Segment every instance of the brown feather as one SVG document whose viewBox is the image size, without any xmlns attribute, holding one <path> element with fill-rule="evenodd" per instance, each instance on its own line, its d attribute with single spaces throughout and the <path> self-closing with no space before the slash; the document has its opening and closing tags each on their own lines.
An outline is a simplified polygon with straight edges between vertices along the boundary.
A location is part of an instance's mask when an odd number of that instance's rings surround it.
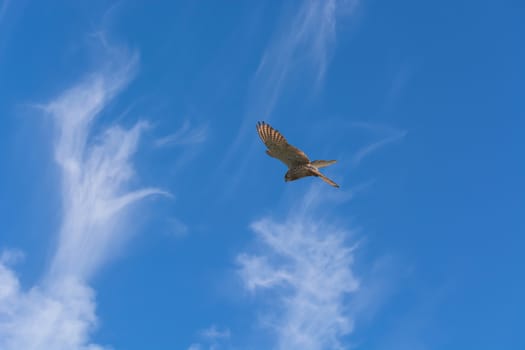
<svg viewBox="0 0 525 350">
<path fill-rule="evenodd" d="M 314 176 L 316 176 L 320 177 L 322 180 L 331 185 L 334 187 L 339 188 L 339 185 L 337 184 L 333 181 L 321 173 L 319 170 L 315 169 L 316 170 L 312 170 L 312 174 L 313 172 Z"/>
<path fill-rule="evenodd" d="M 257 125 L 257 133 L 270 152 L 268 154 L 280 160 L 290 168 L 310 163 L 309 159 L 304 152 L 289 144 L 285 138 L 280 132 L 264 122 L 259 122 Z"/>
<path fill-rule="evenodd" d="M 288 143 L 286 139 L 280 132 L 264 122 L 258 122 L 256 128 L 259 136 L 267 148 L 266 153 L 270 156 L 278 159 L 288 166 L 289 169 L 285 175 L 285 181 L 292 181 L 309 176 L 315 176 L 320 178 L 332 186 L 339 187 L 336 183 L 319 172 L 318 168 L 326 167 L 336 162 L 335 160 L 318 160 L 311 162 L 304 152 Z"/>
</svg>

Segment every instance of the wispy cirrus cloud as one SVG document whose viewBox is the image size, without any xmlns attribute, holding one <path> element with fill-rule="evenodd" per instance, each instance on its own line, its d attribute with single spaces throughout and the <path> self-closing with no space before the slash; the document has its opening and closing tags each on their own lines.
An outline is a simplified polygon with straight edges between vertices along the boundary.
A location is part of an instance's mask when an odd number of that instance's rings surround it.
<svg viewBox="0 0 525 350">
<path fill-rule="evenodd" d="M 0 254 L 0 263 L 8 265 L 14 264 L 20 261 L 24 258 L 24 254 L 22 251 L 15 249 L 4 249 Z"/>
<path fill-rule="evenodd" d="M 155 145 L 159 147 L 176 146 L 188 145 L 197 144 L 205 142 L 208 137 L 209 129 L 207 124 L 202 125 L 194 127 L 193 128 L 191 124 L 187 119 L 183 124 L 180 129 L 173 133 L 159 138 L 155 141 Z"/>
<path fill-rule="evenodd" d="M 170 237 L 181 238 L 186 236 L 189 234 L 190 230 L 189 226 L 179 218 L 172 216 L 166 220 L 167 224 L 167 232 L 166 230 L 167 235 L 172 236 Z"/>
<path fill-rule="evenodd" d="M 277 29 L 276 34 L 264 52 L 254 79 L 254 84 L 257 88 L 257 96 L 263 96 L 266 108 L 260 111 L 265 118 L 271 113 L 286 81 L 294 70 L 307 68 L 304 72 L 318 83 L 323 79 L 336 41 L 336 29 L 338 18 L 353 14 L 357 8 L 359 2 L 355 0 L 346 1 L 334 0 L 305 0 L 294 14 L 285 19 Z"/>
<path fill-rule="evenodd" d="M 216 325 L 211 325 L 211 326 L 199 332 L 199 334 L 202 339 L 201 343 L 194 343 L 189 346 L 188 350 L 216 350 L 226 348 L 230 349 L 230 347 L 225 344 L 230 338 L 231 334 L 230 330 L 227 328 L 222 329 L 217 327 Z"/>
<path fill-rule="evenodd" d="M 127 231 L 122 229 L 124 211 L 131 204 L 149 195 L 165 193 L 157 188 L 147 188 L 131 191 L 127 189 L 127 182 L 135 175 L 129 160 L 136 150 L 141 133 L 148 124 L 140 122 L 127 131 L 119 126 L 113 126 L 105 130 L 97 138 L 90 138 L 90 129 L 95 119 L 103 108 L 129 81 L 133 77 L 138 59 L 136 55 L 131 55 L 123 62 L 118 62 L 121 68 L 108 77 L 104 74 L 94 74 L 47 105 L 44 110 L 52 116 L 57 127 L 57 138 L 55 148 L 55 158 L 62 171 L 62 185 L 64 209 L 64 219 L 59 235 L 57 251 L 51 265 L 51 275 L 72 275 L 87 279 L 110 255 L 113 249 L 126 238 Z"/>
<path fill-rule="evenodd" d="M 407 131 L 394 128 L 386 125 L 380 124 L 369 123 L 361 122 L 351 123 L 351 126 L 367 130 L 377 134 L 381 135 L 379 140 L 365 146 L 359 149 L 352 158 L 352 163 L 356 166 L 365 158 L 374 153 L 378 150 L 384 147 L 389 144 L 393 143 L 402 139 L 407 135 Z"/>
<path fill-rule="evenodd" d="M 138 141 L 146 123 L 140 122 L 128 130 L 118 126 L 108 127 L 95 136 L 92 132 L 94 122 L 103 110 L 128 83 L 134 77 L 138 60 L 137 55 L 113 47 L 110 51 L 110 59 L 108 64 L 42 107 L 43 111 L 50 115 L 56 127 L 55 158 L 61 173 L 62 220 L 50 266 L 44 273 L 41 282 L 27 290 L 23 290 L 15 273 L 3 259 L 0 263 L 0 303 L 0 348 L 7 350 L 27 349 L 32 350 L 98 350 L 106 348 L 90 342 L 90 336 L 97 325 L 95 293 L 87 283 L 100 266 L 114 255 L 114 251 L 132 234 L 128 218 L 131 205 L 150 195 L 165 193 L 157 188 L 129 189 L 129 182 L 134 176 L 132 157 L 138 146 Z"/>
<path fill-rule="evenodd" d="M 5 14 L 7 11 L 10 1 L 11 0 L 3 0 L 0 4 L 0 24 L 3 18 L 4 18 Z"/>
<path fill-rule="evenodd" d="M 393 107 L 396 102 L 403 94 L 409 84 L 410 81 L 417 70 L 417 65 L 402 64 L 394 74 L 392 78 L 392 82 L 386 94 L 385 103 L 385 112 L 391 111 Z"/>
<path fill-rule="evenodd" d="M 210 327 L 201 331 L 201 335 L 206 338 L 211 340 L 229 338 L 231 334 L 229 329 L 227 328 L 221 330 L 215 325 L 211 325 Z"/>
<path fill-rule="evenodd" d="M 349 245 L 352 232 L 315 214 L 318 207 L 311 202 L 311 197 L 315 196 L 318 204 L 323 199 L 319 192 L 318 187 L 314 186 L 310 192 L 297 207 L 292 209 L 285 221 L 278 221 L 269 217 L 254 222 L 251 226 L 257 236 L 259 243 L 259 253 L 241 253 L 237 259 L 239 266 L 238 271 L 245 288 L 253 293 L 266 292 L 262 294 L 257 294 L 260 298 L 271 297 L 272 305 L 263 316 L 265 323 L 276 335 L 275 343 L 277 349 L 339 349 L 344 348 L 341 338 L 352 331 L 354 322 L 347 308 L 349 295 L 359 289 L 359 282 L 352 269 L 355 245 Z"/>
</svg>

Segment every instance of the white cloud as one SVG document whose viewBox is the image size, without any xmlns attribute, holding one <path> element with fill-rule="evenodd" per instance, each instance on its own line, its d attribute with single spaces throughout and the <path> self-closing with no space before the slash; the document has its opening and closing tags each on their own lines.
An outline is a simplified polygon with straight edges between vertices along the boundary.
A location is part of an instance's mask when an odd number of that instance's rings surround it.
<svg viewBox="0 0 525 350">
<path fill-rule="evenodd" d="M 379 124 L 365 123 L 362 122 L 358 123 L 352 123 L 352 126 L 364 129 L 369 130 L 377 134 L 381 134 L 383 137 L 379 140 L 361 148 L 356 153 L 353 157 L 352 161 L 354 165 L 358 165 L 363 159 L 389 144 L 398 141 L 402 139 L 407 135 L 407 131 L 403 130 L 396 129 L 385 125 Z"/>
<path fill-rule="evenodd" d="M 168 230 L 168 234 L 174 237 L 181 238 L 181 237 L 185 237 L 189 233 L 189 229 L 188 225 L 181 220 L 175 217 L 172 217 L 167 220 Z"/>
<path fill-rule="evenodd" d="M 220 329 L 215 325 L 211 325 L 211 326 L 199 332 L 199 337 L 201 338 L 201 342 L 197 343 L 193 343 L 189 346 L 188 350 L 209 350 L 230 349 L 234 348 L 228 342 L 231 336 L 231 332 L 228 328 Z"/>
<path fill-rule="evenodd" d="M 0 254 L 0 263 L 7 265 L 12 265 L 17 263 L 24 259 L 24 254 L 22 251 L 15 249 L 4 249 Z"/>
<path fill-rule="evenodd" d="M 101 265 L 114 255 L 114 251 L 132 234 L 132 228 L 128 219 L 130 205 L 150 195 L 165 193 L 155 188 L 130 190 L 128 184 L 134 175 L 131 159 L 138 145 L 139 137 L 146 124 L 142 122 L 127 130 L 117 126 L 111 126 L 96 135 L 92 134 L 93 123 L 103 109 L 132 78 L 136 69 L 137 56 L 128 54 L 111 47 L 110 52 L 112 59 L 106 67 L 65 92 L 56 99 L 42 107 L 52 118 L 56 126 L 55 159 L 61 170 L 62 222 L 58 233 L 57 244 L 49 269 L 44 272 L 41 282 L 27 290 L 23 290 L 14 271 L 4 263 L 12 259 L 4 253 L 0 262 L 0 350 L 99 350 L 104 348 L 90 342 L 90 336 L 97 326 L 96 307 L 94 291 L 88 285 L 89 280 Z"/>
<path fill-rule="evenodd" d="M 155 145 L 159 147 L 168 146 L 173 146 L 188 145 L 197 144 L 205 142 L 208 137 L 209 130 L 208 125 L 201 125 L 197 127 L 192 127 L 190 121 L 185 121 L 180 129 L 173 133 L 169 135 L 160 138 L 155 141 Z"/>
<path fill-rule="evenodd" d="M 270 218 L 264 218 L 252 224 L 252 228 L 258 236 L 260 243 L 260 254 L 242 254 L 238 255 L 239 273 L 245 287 L 254 293 L 265 290 L 271 294 L 256 294 L 261 298 L 271 296 L 271 308 L 265 316 L 267 322 L 276 334 L 276 348 L 281 349 L 342 349 L 341 337 L 350 333 L 353 328 L 353 321 L 347 309 L 349 293 L 354 292 L 359 288 L 359 283 L 352 270 L 354 246 L 347 244 L 351 232 L 326 220 L 320 219 L 316 214 L 318 206 L 311 205 L 311 195 L 306 195 L 305 199 L 306 203 L 300 203 L 282 223 Z M 310 192 L 317 193 L 317 186 Z M 318 195 L 318 205 L 322 198 Z"/>
<path fill-rule="evenodd" d="M 202 331 L 201 330 L 201 335 L 206 338 L 211 340 L 216 339 L 225 338 L 229 338 L 231 334 L 230 335 L 230 330 L 228 329 L 221 330 L 214 325 L 213 325 L 208 328 Z"/>
<path fill-rule="evenodd" d="M 0 261 L 0 310 L 2 310 L 7 304 L 4 302 L 17 293 L 19 286 L 19 282 L 16 276 L 4 263 L 5 262 Z"/>
<path fill-rule="evenodd" d="M 93 290 L 83 283 L 74 279 L 65 279 L 42 286 L 35 287 L 26 292 L 22 291 L 18 280 L 14 272 L 4 265 L 0 263 L 0 348 L 4 350 L 17 350 L 21 349 L 34 350 L 101 350 L 106 348 L 89 343 L 89 336 L 96 326 L 95 306 Z"/>
<path fill-rule="evenodd" d="M 288 78 L 291 71 L 295 68 L 305 64 L 309 65 L 312 73 L 316 81 L 320 81 L 324 76 L 336 39 L 336 28 L 339 15 L 353 14 L 358 4 L 357 0 L 342 1 L 334 0 L 305 0 L 294 15 L 290 16 L 278 29 L 277 34 L 264 53 L 256 74 L 256 86 L 261 86 L 265 93 L 264 98 L 269 110 L 262 110 L 263 115 L 269 114 L 279 96 L 282 85 Z"/>
<path fill-rule="evenodd" d="M 45 110 L 54 118 L 58 131 L 55 149 L 55 158 L 62 171 L 62 183 L 64 218 L 59 235 L 57 251 L 51 265 L 51 275 L 73 275 L 87 280 L 101 263 L 105 261 L 122 241 L 129 237 L 130 231 L 124 227 L 125 210 L 133 203 L 149 195 L 163 193 L 160 189 L 148 188 L 131 191 L 126 186 L 135 174 L 129 160 L 136 150 L 141 133 L 148 124 L 140 122 L 127 131 L 116 125 L 105 129 L 100 135 L 93 137 L 90 133 L 92 123 L 106 104 L 127 84 L 134 74 L 137 60 L 136 55 L 132 55 L 123 62 L 109 66 L 120 66 L 120 70 L 95 74 L 66 92 L 46 106 Z"/>
<path fill-rule="evenodd" d="M 386 94 L 385 105 L 385 112 L 391 111 L 395 103 L 401 96 L 406 89 L 409 82 L 415 73 L 418 67 L 413 65 L 403 64 L 395 73 L 392 79 L 391 85 L 389 89 Z"/>
<path fill-rule="evenodd" d="M 191 344 L 188 348 L 188 350 L 201 350 L 203 349 L 201 345 L 197 343 L 195 343 Z"/>
<path fill-rule="evenodd" d="M 10 1 L 11 0 L 3 0 L 0 5 L 0 22 L 1 22 L 4 16 L 7 11 Z"/>
<path fill-rule="evenodd" d="M 188 348 L 188 350 L 208 350 L 231 349 L 235 349 L 229 342 L 231 335 L 230 329 L 226 328 L 222 329 L 213 324 L 209 327 L 200 331 L 199 334 L 200 342 L 196 342 L 191 344 Z"/>
</svg>

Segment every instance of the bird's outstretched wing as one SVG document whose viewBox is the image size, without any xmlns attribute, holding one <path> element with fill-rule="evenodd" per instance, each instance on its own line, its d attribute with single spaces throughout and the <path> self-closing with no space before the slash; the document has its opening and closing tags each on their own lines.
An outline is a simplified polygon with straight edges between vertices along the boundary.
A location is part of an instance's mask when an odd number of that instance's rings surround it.
<svg viewBox="0 0 525 350">
<path fill-rule="evenodd" d="M 302 165 L 308 164 L 310 161 L 304 152 L 288 143 L 284 136 L 278 131 L 265 122 L 258 122 L 256 128 L 261 139 L 268 149 L 267 154 L 280 160 L 290 168 Z"/>
</svg>

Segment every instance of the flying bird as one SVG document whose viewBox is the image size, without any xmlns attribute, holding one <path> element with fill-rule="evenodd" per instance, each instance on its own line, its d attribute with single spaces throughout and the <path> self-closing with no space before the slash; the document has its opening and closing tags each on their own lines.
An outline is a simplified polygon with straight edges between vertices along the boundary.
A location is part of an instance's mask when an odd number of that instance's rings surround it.
<svg viewBox="0 0 525 350">
<path fill-rule="evenodd" d="M 284 178 L 285 182 L 297 180 L 304 177 L 311 176 L 320 177 L 322 180 L 335 187 L 340 187 L 336 183 L 322 174 L 318 169 L 324 167 L 334 164 L 337 160 L 317 160 L 311 161 L 304 152 L 288 143 L 284 136 L 280 132 L 264 122 L 258 122 L 256 128 L 261 139 L 268 149 L 265 152 L 270 156 L 276 158 L 283 162 L 288 168 Z"/>
</svg>

